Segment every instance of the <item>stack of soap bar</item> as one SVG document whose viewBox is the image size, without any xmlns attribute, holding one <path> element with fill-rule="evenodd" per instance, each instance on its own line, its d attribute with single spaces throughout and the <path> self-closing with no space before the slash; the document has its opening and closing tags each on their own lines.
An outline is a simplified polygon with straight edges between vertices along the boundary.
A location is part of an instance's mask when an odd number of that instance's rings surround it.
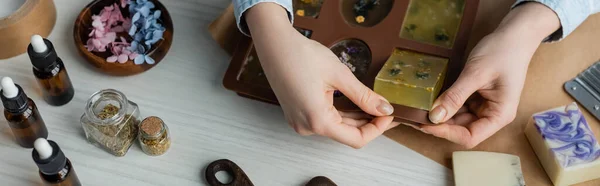
<svg viewBox="0 0 600 186">
<path fill-rule="evenodd" d="M 534 114 L 531 122 L 527 127 L 525 133 L 528 139 L 550 179 L 557 186 L 563 186 L 570 185 L 594 179 L 600 178 L 600 146 L 576 103 L 571 104 L 546 111 Z"/>
<path fill-rule="evenodd" d="M 455 186 L 525 186 L 525 183 L 521 169 L 520 157 L 514 155 L 490 152 L 462 151 L 462 152 L 453 152 L 453 165 L 455 181 Z"/>
<path fill-rule="evenodd" d="M 430 110 L 442 87 L 446 72 L 448 60 L 443 58 L 436 57 L 414 52 L 397 49 L 395 49 L 392 54 L 377 75 L 374 85 L 374 91 L 383 96 L 391 103 L 398 104 L 425 110 Z"/>
</svg>

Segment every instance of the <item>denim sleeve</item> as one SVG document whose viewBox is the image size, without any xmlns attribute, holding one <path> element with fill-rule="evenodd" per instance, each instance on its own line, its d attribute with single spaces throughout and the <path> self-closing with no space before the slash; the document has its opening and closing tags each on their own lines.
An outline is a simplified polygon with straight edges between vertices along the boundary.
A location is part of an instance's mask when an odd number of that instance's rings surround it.
<svg viewBox="0 0 600 186">
<path fill-rule="evenodd" d="M 513 8 L 525 2 L 537 2 L 542 4 L 553 10 L 557 15 L 559 19 L 561 24 L 561 28 L 549 36 L 543 41 L 550 42 L 562 40 L 564 38 L 574 31 L 587 17 L 600 11 L 600 1 L 596 0 L 517 0 L 513 7 Z"/>
<path fill-rule="evenodd" d="M 292 0 L 233 0 L 234 12 L 236 20 L 237 25 L 240 31 L 245 35 L 250 36 L 249 31 L 245 20 L 243 16 L 246 11 L 252 7 L 260 3 L 267 2 L 275 3 L 285 8 L 288 13 L 289 18 L 291 23 L 293 23 L 293 13 Z"/>
</svg>

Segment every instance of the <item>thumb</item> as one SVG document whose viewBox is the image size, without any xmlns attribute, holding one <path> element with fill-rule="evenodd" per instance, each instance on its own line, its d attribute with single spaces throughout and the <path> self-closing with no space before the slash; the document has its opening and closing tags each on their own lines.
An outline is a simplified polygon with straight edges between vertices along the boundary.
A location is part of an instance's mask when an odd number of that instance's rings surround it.
<svg viewBox="0 0 600 186">
<path fill-rule="evenodd" d="M 482 78 L 474 74 L 467 71 L 463 71 L 459 77 L 450 88 L 449 88 L 441 95 L 438 98 L 433 104 L 432 109 L 429 113 L 429 119 L 434 123 L 441 123 L 447 121 L 454 116 L 457 112 L 465 103 L 470 96 L 482 87 L 486 81 Z"/>
<path fill-rule="evenodd" d="M 393 107 L 385 98 L 380 95 L 376 93 L 366 86 L 356 78 L 352 72 L 344 66 L 345 69 L 341 70 L 335 78 L 332 86 L 340 91 L 354 103 L 367 113 L 376 116 L 386 116 L 391 115 L 394 111 Z"/>
</svg>

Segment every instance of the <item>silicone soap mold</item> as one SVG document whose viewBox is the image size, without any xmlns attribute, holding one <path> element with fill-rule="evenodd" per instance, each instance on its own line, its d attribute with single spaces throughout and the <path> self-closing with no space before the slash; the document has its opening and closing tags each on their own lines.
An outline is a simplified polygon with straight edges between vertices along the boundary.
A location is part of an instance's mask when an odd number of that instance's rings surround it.
<svg viewBox="0 0 600 186">
<path fill-rule="evenodd" d="M 556 186 L 563 186 L 570 185 L 594 179 L 600 178 L 600 146 L 595 137 L 581 111 L 575 102 L 571 104 L 534 114 L 525 132 L 528 139 L 545 170 L 549 177 Z"/>
<path fill-rule="evenodd" d="M 308 36 L 313 40 L 331 49 L 341 62 L 345 64 L 363 84 L 370 88 L 374 89 L 376 77 L 395 49 L 421 54 L 437 61 L 445 61 L 446 71 L 430 76 L 440 75 L 439 80 L 425 87 L 420 96 L 427 97 L 426 103 L 435 98 L 456 80 L 464 65 L 463 57 L 478 7 L 479 0 L 293 0 L 295 16 L 293 26 L 310 32 L 299 31 Z M 248 78 L 245 73 L 251 72 L 256 75 L 264 75 L 259 70 L 257 57 L 250 37 L 240 37 L 223 82 L 224 86 L 242 96 L 277 104 L 277 99 L 264 77 L 256 78 Z M 395 121 L 410 124 L 433 124 L 428 120 L 429 104 L 406 106 L 411 104 L 397 102 L 401 104 L 393 104 Z M 336 92 L 333 101 L 337 110 L 349 112 L 361 110 L 352 101 Z M 404 30 L 407 26 L 412 29 L 410 37 Z M 421 11 L 414 13 L 415 7 L 419 7 Z M 433 14 L 437 21 L 429 20 Z M 428 92 L 428 87 L 433 92 Z"/>
</svg>

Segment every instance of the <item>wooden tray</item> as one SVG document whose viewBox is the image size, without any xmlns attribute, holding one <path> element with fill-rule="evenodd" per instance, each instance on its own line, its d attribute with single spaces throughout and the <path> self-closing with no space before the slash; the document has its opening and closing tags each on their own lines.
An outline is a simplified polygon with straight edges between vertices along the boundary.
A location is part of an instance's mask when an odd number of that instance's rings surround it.
<svg viewBox="0 0 600 186">
<path fill-rule="evenodd" d="M 372 58 L 367 73 L 359 80 L 367 86 L 373 88 L 374 80 L 377 74 L 395 48 L 441 57 L 449 59 L 445 82 L 442 91 L 448 88 L 455 81 L 462 70 L 465 62 L 463 58 L 465 50 L 477 11 L 479 0 L 464 0 L 464 9 L 461 21 L 453 45 L 449 48 L 399 37 L 403 27 L 403 21 L 409 7 L 410 0 L 394 0 L 386 17 L 372 26 L 360 26 L 348 20 L 348 14 L 353 10 L 346 5 L 353 4 L 358 0 L 324 0 L 320 13 L 317 18 L 296 16 L 294 27 L 302 29 L 311 30 L 312 34 L 310 38 L 326 46 L 331 47 L 341 41 L 348 39 L 357 39 L 364 42 L 369 48 Z M 246 63 L 246 60 L 253 48 L 251 38 L 242 37 L 235 50 L 229 67 L 226 72 L 223 83 L 226 88 L 236 92 L 241 95 L 270 103 L 277 103 L 277 99 L 269 86 L 258 82 L 248 82 L 240 81 L 239 77 Z M 428 111 L 395 104 L 392 104 L 395 110 L 393 114 L 396 118 L 395 120 L 409 124 L 432 124 L 428 118 Z M 361 111 L 358 107 L 345 97 L 334 98 L 334 104 L 339 111 Z"/>
</svg>

